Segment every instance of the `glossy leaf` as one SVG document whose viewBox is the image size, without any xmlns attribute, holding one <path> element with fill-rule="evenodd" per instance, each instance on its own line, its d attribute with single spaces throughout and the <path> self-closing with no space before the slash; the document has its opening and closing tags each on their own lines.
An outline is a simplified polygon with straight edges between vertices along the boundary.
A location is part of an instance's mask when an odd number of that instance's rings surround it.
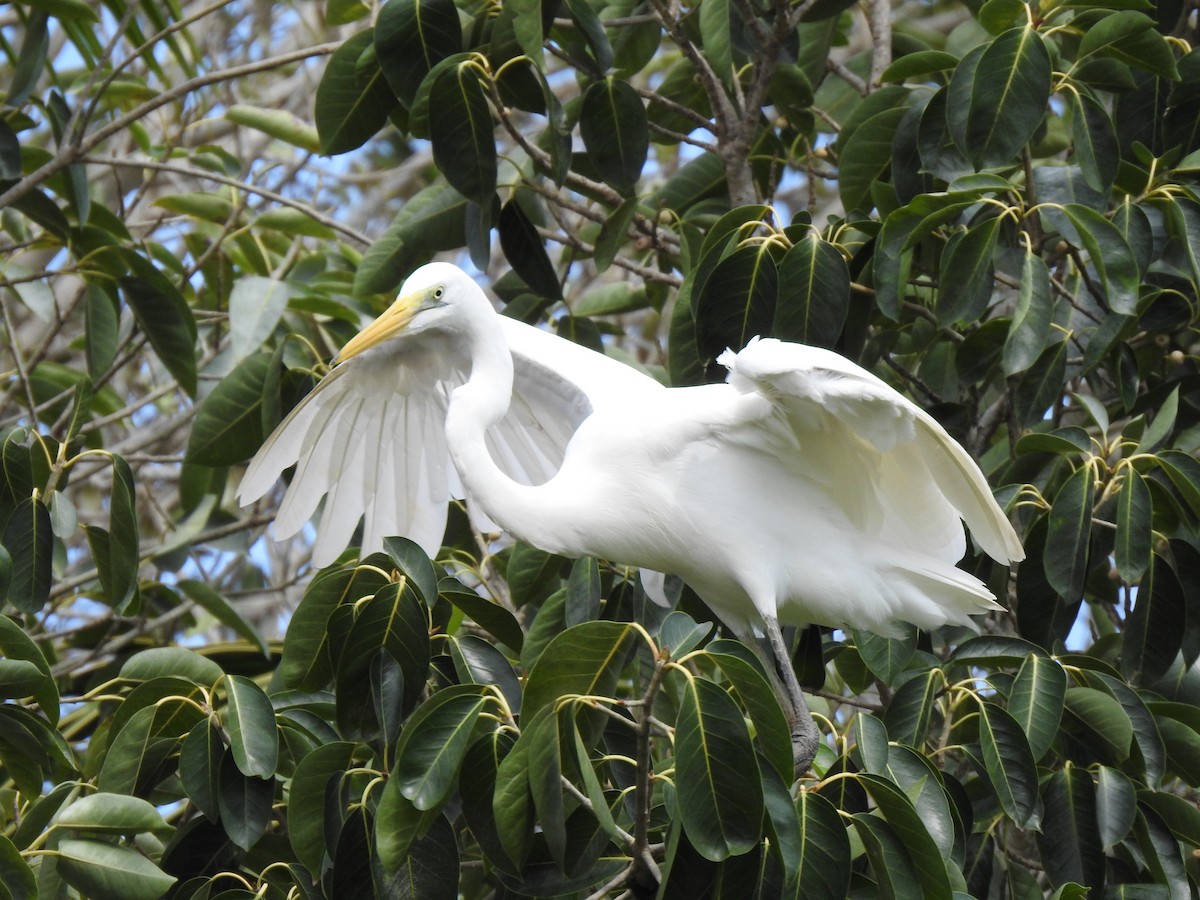
<svg viewBox="0 0 1200 900">
<path fill-rule="evenodd" d="M 393 777 L 399 780 L 401 793 L 420 811 L 435 809 L 443 803 L 454 785 L 460 766 L 470 744 L 477 719 L 488 702 L 473 686 L 459 685 L 457 691 L 453 688 L 440 691 L 430 700 L 420 706 L 405 728 L 402 748 L 399 753 Z"/>
<path fill-rule="evenodd" d="M 11 514 L 4 528 L 2 544 L 13 560 L 6 600 L 20 611 L 32 614 L 41 610 L 49 595 L 52 572 L 53 537 L 49 511 L 41 500 L 31 497 L 22 501 Z"/>
<path fill-rule="evenodd" d="M 297 859 L 312 872 L 322 871 L 322 858 L 327 851 L 325 828 L 326 817 L 325 807 L 330 779 L 338 776 L 349 767 L 356 746 L 349 742 L 333 742 L 319 747 L 299 761 L 292 778 L 288 837 Z M 380 821 L 384 818 L 381 800 Z M 394 792 L 399 793 L 397 784 Z"/>
<path fill-rule="evenodd" d="M 1137 806 L 1137 796 L 1132 781 L 1119 770 L 1106 766 L 1099 766 L 1096 771 L 1096 822 L 1103 849 L 1109 851 L 1125 838 L 1134 824 Z"/>
<path fill-rule="evenodd" d="M 535 226 L 516 199 L 507 202 L 501 209 L 498 225 L 501 246 L 506 258 L 523 281 L 538 295 L 550 299 L 562 299 L 560 278 L 546 252 L 544 244 Z"/>
<path fill-rule="evenodd" d="M 862 774 L 857 777 L 876 803 L 878 808 L 906 849 L 910 860 L 916 871 L 925 898 L 943 898 L 950 900 L 952 893 L 950 881 L 942 854 L 907 795 L 887 778 L 869 774 Z"/>
<path fill-rule="evenodd" d="M 0 653 L 9 662 L 23 662 L 31 664 L 41 676 L 30 692 L 38 702 L 42 715 L 46 717 L 51 724 L 57 724 L 59 717 L 59 692 L 48 662 L 36 643 L 25 633 L 15 621 L 7 616 L 0 615 Z"/>
<path fill-rule="evenodd" d="M 263 445 L 264 435 L 262 416 L 264 385 L 277 362 L 269 353 L 254 353 L 244 359 L 216 385 L 200 404 L 190 435 L 185 458 L 189 462 L 212 467 L 231 465 L 248 459 Z"/>
<path fill-rule="evenodd" d="M 1002 810 L 1020 827 L 1026 827 L 1036 810 L 1038 782 L 1035 758 L 1020 723 L 1002 708 L 984 701 L 980 704 L 979 732 L 981 749 L 987 773 Z"/>
<path fill-rule="evenodd" d="M 60 827 L 89 832 L 132 835 L 137 833 L 168 830 L 169 827 L 155 807 L 143 799 L 117 794 L 97 792 L 83 797 L 64 808 L 56 823 Z"/>
<path fill-rule="evenodd" d="M 174 283 L 138 254 L 130 252 L 122 255 L 122 259 L 130 267 L 130 272 L 119 279 L 122 294 L 138 323 L 162 364 L 189 396 L 196 395 L 197 375 L 195 345 L 197 330 L 192 311 Z"/>
<path fill-rule="evenodd" d="M 637 92 L 625 80 L 609 77 L 595 82 L 584 92 L 580 114 L 580 133 L 590 159 L 603 180 L 626 197 L 632 194 L 645 166 L 649 144 L 649 136 L 645 108 Z"/>
<path fill-rule="evenodd" d="M 580 624 L 561 633 L 550 642 L 529 674 L 525 687 L 523 714 L 530 717 L 563 695 L 610 696 L 615 689 L 618 678 L 636 639 L 637 631 L 627 623 L 597 621 Z"/>
<path fill-rule="evenodd" d="M 273 779 L 278 759 L 279 745 L 274 713 L 270 700 L 260 687 L 250 679 L 239 675 L 229 675 L 226 680 L 227 704 L 223 721 L 229 735 L 231 752 L 238 770 L 245 775 Z"/>
<path fill-rule="evenodd" d="M 1175 661 L 1182 644 L 1186 620 L 1188 614 L 1183 589 L 1175 572 L 1167 562 L 1156 555 L 1138 591 L 1133 610 L 1128 619 L 1124 635 L 1121 661 L 1122 673 L 1132 684 L 1151 683 L 1166 673 Z"/>
<path fill-rule="evenodd" d="M 435 252 L 451 249 L 460 245 L 463 233 L 468 199 L 448 185 L 435 183 L 417 193 L 406 202 L 384 234 L 371 245 L 364 254 L 355 274 L 354 291 L 363 294 L 393 291 L 418 264 L 426 260 Z"/>
<path fill-rule="evenodd" d="M 395 95 L 405 104 L 411 108 L 421 82 L 437 62 L 463 49 L 463 35 L 458 13 L 452 0 L 388 0 L 380 7 L 374 30 L 374 45 L 381 69 Z"/>
<path fill-rule="evenodd" d="M 1118 702 L 1106 693 L 1089 687 L 1070 687 L 1067 692 L 1064 707 L 1079 729 L 1083 740 L 1087 741 L 1101 759 L 1110 764 L 1119 764 L 1128 758 L 1134 730 L 1128 715 Z"/>
<path fill-rule="evenodd" d="M 1050 292 L 1050 273 L 1042 257 L 1027 248 L 1023 256 L 1021 275 L 1017 303 L 1003 349 L 1002 364 L 1005 375 L 1011 375 L 1028 369 L 1042 354 L 1049 338 L 1053 304 Z"/>
<path fill-rule="evenodd" d="M 988 168 L 1008 164 L 1031 138 L 1043 121 L 1050 92 L 1051 58 L 1039 33 L 1030 26 L 1022 25 L 1005 32 L 990 43 L 979 58 L 972 74 L 970 99 L 961 148 L 978 168 Z"/>
<path fill-rule="evenodd" d="M 143 855 L 128 847 L 93 840 L 63 839 L 58 844 L 58 869 L 67 881 L 86 895 L 95 896 L 119 896 L 133 900 L 156 900 L 178 880 L 166 874 Z"/>
<path fill-rule="evenodd" d="M 430 107 L 438 112 L 429 119 L 430 138 L 435 162 L 451 186 L 466 198 L 480 204 L 490 204 L 496 189 L 497 165 L 493 121 L 483 78 L 476 63 L 468 60 L 445 68 L 433 77 L 429 95 Z"/>
<path fill-rule="evenodd" d="M 769 335 L 774 319 L 778 293 L 778 271 L 774 260 L 765 244 L 740 247 L 720 260 L 704 283 L 694 303 L 697 348 L 702 360 L 709 364 L 728 347 L 740 351 L 753 336 Z"/>
<path fill-rule="evenodd" d="M 844 898 L 851 875 L 851 848 L 846 829 L 832 803 L 813 791 L 803 790 L 797 795 L 796 806 L 802 835 L 801 852 L 795 864 L 797 873 L 794 880 L 796 898 Z"/>
<path fill-rule="evenodd" d="M 1067 676 L 1061 665 L 1047 657 L 1031 654 L 1023 661 L 1009 692 L 1008 711 L 1026 737 L 1034 762 L 1040 761 L 1048 750 L 1058 733 L 1067 687 Z"/>
<path fill-rule="evenodd" d="M 1100 836 L 1097 826 L 1095 789 L 1090 775 L 1084 769 L 1069 767 L 1054 773 L 1042 788 L 1043 815 L 1042 829 L 1038 842 L 1041 859 L 1052 884 L 1056 886 L 1069 882 L 1087 885 L 1098 891 L 1104 882 L 1104 859 Z"/>
<path fill-rule="evenodd" d="M 255 647 L 265 656 L 269 656 L 269 649 L 266 642 L 254 627 L 232 604 L 206 584 L 197 580 L 186 579 L 178 583 L 181 591 L 223 625 L 230 629 Z"/>
<path fill-rule="evenodd" d="M 1002 217 L 994 216 L 973 225 L 963 234 L 948 242 L 941 260 L 942 282 L 938 297 L 937 312 L 938 318 L 947 323 L 957 321 L 974 321 L 982 317 L 992 296 L 994 276 L 993 258 L 1002 221 Z"/>
<path fill-rule="evenodd" d="M 676 726 L 676 763 L 680 816 L 691 843 L 704 858 L 717 862 L 748 851 L 759 839 L 764 807 L 764 800 L 757 762 L 741 713 L 726 693 L 713 683 L 692 677 L 685 687 Z"/>
<path fill-rule="evenodd" d="M 1091 534 L 1094 491 L 1093 472 L 1084 465 L 1069 477 L 1055 496 L 1050 514 L 1046 542 L 1045 559 L 1046 575 L 1050 584 L 1065 600 L 1072 601 L 1081 596 L 1087 569 L 1089 543 Z"/>
<path fill-rule="evenodd" d="M 369 28 L 348 38 L 331 57 L 325 69 L 315 95 L 315 121 L 323 153 L 330 156 L 341 154 L 361 147 L 383 127 L 397 102 L 374 55 L 374 29 Z M 361 62 L 370 49 L 372 60 L 365 65 Z"/>
<path fill-rule="evenodd" d="M 1151 560 L 1151 548 L 1153 508 L 1152 494 L 1144 477 L 1131 467 L 1126 472 L 1126 476 L 1117 499 L 1116 514 L 1116 536 L 1114 550 L 1114 562 L 1122 580 L 1129 584 L 1137 583 L 1149 567 Z"/>
<path fill-rule="evenodd" d="M 840 335 L 848 310 L 850 294 L 850 276 L 844 259 L 833 245 L 810 233 L 791 247 L 779 263 L 778 280 L 778 300 L 770 333 L 778 338 L 821 347 L 832 347 Z"/>
<path fill-rule="evenodd" d="M 1071 128 L 1074 156 L 1080 167 L 1087 185 L 1104 193 L 1110 189 L 1116 177 L 1121 158 L 1114 127 L 1106 109 L 1090 92 L 1082 91 L 1070 94 L 1072 111 Z"/>
</svg>

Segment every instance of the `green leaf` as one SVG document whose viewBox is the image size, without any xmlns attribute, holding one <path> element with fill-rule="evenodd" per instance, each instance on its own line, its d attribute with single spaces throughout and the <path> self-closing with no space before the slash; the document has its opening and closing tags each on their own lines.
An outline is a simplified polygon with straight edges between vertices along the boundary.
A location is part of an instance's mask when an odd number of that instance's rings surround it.
<svg viewBox="0 0 1200 900">
<path fill-rule="evenodd" d="M 1001 707 L 984 701 L 980 706 L 979 730 L 981 749 L 986 770 L 1000 805 L 1006 815 L 1020 827 L 1026 827 L 1036 811 L 1038 782 L 1035 758 L 1020 723 Z"/>
<path fill-rule="evenodd" d="M 794 762 L 791 744 L 791 730 L 785 714 L 773 689 L 759 670 L 744 659 L 729 653 L 709 652 L 708 657 L 715 661 L 732 685 L 737 697 L 745 708 L 755 729 L 755 736 L 765 760 L 769 762 L 784 781 L 790 784 L 794 775 Z M 673 651 L 672 658 L 678 658 L 679 652 Z M 663 646 L 669 646 L 664 637 Z"/>
<path fill-rule="evenodd" d="M 580 111 L 579 127 L 581 136 L 590 159 L 602 179 L 625 197 L 633 195 L 647 158 L 649 134 L 645 108 L 639 95 L 628 83 L 618 78 L 609 77 L 592 83 L 584 94 Z"/>
<path fill-rule="evenodd" d="M 453 789 L 461 764 L 471 742 L 477 719 L 488 702 L 475 685 L 460 685 L 437 692 L 432 699 L 422 704 L 405 726 L 403 740 L 392 777 L 399 780 L 401 793 L 420 811 L 438 809 Z"/>
<path fill-rule="evenodd" d="M 1125 476 L 1117 499 L 1114 559 L 1117 571 L 1126 584 L 1137 584 L 1150 565 L 1151 555 L 1153 509 L 1152 494 L 1145 478 L 1131 466 L 1125 469 Z"/>
<path fill-rule="evenodd" d="M 939 320 L 948 323 L 959 321 L 972 322 L 982 318 L 992 296 L 994 277 L 993 257 L 1003 217 L 994 215 L 970 227 L 965 233 L 950 241 L 943 252 L 940 268 L 942 275 L 936 310 Z"/>
<path fill-rule="evenodd" d="M 856 778 L 866 789 L 898 838 L 902 842 L 917 873 L 924 897 L 930 900 L 937 898 L 951 900 L 952 894 L 950 881 L 943 855 L 908 796 L 896 785 L 884 777 L 861 772 Z"/>
<path fill-rule="evenodd" d="M 280 668 L 280 676 L 285 686 L 294 689 L 310 690 L 324 687 L 331 674 L 328 640 L 328 624 L 330 616 L 341 602 L 351 602 L 365 596 L 373 595 L 387 583 L 386 578 L 373 568 L 340 568 L 324 570 L 315 577 L 305 592 L 284 636 L 284 650 Z"/>
<path fill-rule="evenodd" d="M 59 692 L 48 662 L 38 646 L 15 621 L 7 616 L 0 615 L 0 653 L 10 662 L 20 661 L 29 663 L 36 667 L 41 676 L 38 684 L 29 692 L 36 698 L 42 713 L 52 725 L 57 725 L 60 713 L 59 704 Z"/>
<path fill-rule="evenodd" d="M 275 779 L 264 779 L 245 775 L 237 768 L 231 755 L 227 755 L 221 760 L 218 785 L 218 807 L 219 819 L 223 829 L 232 843 L 243 850 L 249 850 L 259 842 L 271 821 L 275 791 Z"/>
<path fill-rule="evenodd" d="M 1023 661 L 1009 692 L 1008 711 L 1025 735 L 1035 762 L 1041 760 L 1058 734 L 1067 687 L 1066 673 L 1060 664 L 1045 656 L 1031 653 Z"/>
<path fill-rule="evenodd" d="M 851 278 L 845 261 L 838 249 L 811 232 L 791 247 L 779 263 L 778 280 L 778 299 L 770 334 L 781 339 L 817 346 L 832 348 L 841 334 L 850 303 Z"/>
<path fill-rule="evenodd" d="M 311 125 L 287 110 L 279 109 L 270 109 L 239 103 L 231 105 L 225 113 L 226 118 L 238 124 L 253 128 L 286 143 L 312 153 L 319 153 L 321 148 L 317 130 Z"/>
<path fill-rule="evenodd" d="M 993 40 L 982 53 L 972 74 L 969 112 L 966 117 L 964 142 L 959 145 L 978 169 L 1007 165 L 1029 141 L 1044 120 L 1050 94 L 1052 67 L 1050 55 L 1040 35 L 1032 26 L 1022 25 L 1005 32 Z"/>
<path fill-rule="evenodd" d="M 868 210 L 874 206 L 871 197 L 871 190 L 891 166 L 893 155 L 893 143 L 898 126 L 907 111 L 902 105 L 877 111 L 846 135 L 845 131 L 839 139 L 840 159 L 838 186 L 843 205 L 846 210 Z"/>
<path fill-rule="evenodd" d="M 1073 766 L 1055 772 L 1046 782 L 1042 790 L 1043 816 L 1041 832 L 1037 836 L 1040 855 L 1052 885 L 1056 886 L 1071 882 L 1099 888 L 1104 880 L 1104 855 L 1097 825 L 1095 789 L 1090 775 L 1083 769 Z"/>
<path fill-rule="evenodd" d="M 1156 29 L 1154 20 L 1142 12 L 1127 9 L 1115 12 L 1101 19 L 1086 30 L 1076 55 L 1076 66 L 1094 54 L 1111 57 L 1132 66 L 1162 77 L 1177 80 L 1179 75 L 1174 56 L 1167 41 Z"/>
<path fill-rule="evenodd" d="M 1121 672 L 1132 685 L 1151 684 L 1166 673 L 1175 662 L 1183 640 L 1188 612 L 1183 588 L 1175 572 L 1165 560 L 1155 555 L 1137 593 L 1136 601 L 1126 623 L 1122 643 Z"/>
<path fill-rule="evenodd" d="M 675 737 L 677 793 L 681 819 L 689 840 L 703 858 L 717 862 L 749 851 L 760 839 L 764 807 L 763 791 L 756 757 L 741 713 L 727 694 L 713 683 L 699 678 L 689 678 L 682 696 Z"/>
<path fill-rule="evenodd" d="M 410 272 L 434 253 L 459 247 L 463 239 L 467 199 L 446 184 L 436 183 L 423 189 L 408 199 L 384 234 L 370 246 L 363 256 L 355 275 L 354 294 L 388 293 L 395 290 Z"/>
<path fill-rule="evenodd" d="M 189 396 L 195 397 L 197 382 L 195 344 L 197 333 L 192 312 L 176 286 L 143 257 L 131 251 L 123 251 L 120 257 L 131 273 L 118 279 L 122 293 L 142 331 L 146 336 L 162 364 Z"/>
<path fill-rule="evenodd" d="M 923 50 L 903 55 L 890 64 L 880 77 L 881 83 L 892 82 L 902 82 L 909 79 L 954 69 L 959 62 L 959 58 L 953 54 L 937 50 Z"/>
<path fill-rule="evenodd" d="M 1091 533 L 1094 496 L 1094 480 L 1092 470 L 1087 466 L 1081 466 L 1067 480 L 1056 494 L 1049 516 L 1045 556 L 1046 575 L 1051 586 L 1068 602 L 1079 599 L 1082 595 L 1087 569 L 1089 544 Z"/>
<path fill-rule="evenodd" d="M 460 861 L 456 832 L 444 815 L 436 814 L 422 814 L 423 834 L 412 841 L 401 863 L 393 866 L 385 865 L 385 871 L 393 873 L 387 887 L 395 891 L 391 896 L 424 900 L 455 900 L 459 897 Z M 377 843 L 386 840 L 389 844 L 392 837 L 380 838 L 381 832 L 389 831 L 392 823 L 382 823 L 377 817 L 375 831 Z M 365 887 L 370 887 L 370 881 L 367 877 Z M 431 816 L 426 823 L 424 816 Z"/>
<path fill-rule="evenodd" d="M 445 68 L 433 77 L 429 95 L 430 108 L 437 111 L 429 118 L 429 132 L 435 161 L 439 170 L 453 188 L 466 198 L 482 205 L 491 203 L 496 190 L 497 162 L 493 120 L 483 76 L 477 62 L 469 59 Z"/>
<path fill-rule="evenodd" d="M 290 294 L 289 285 L 277 279 L 251 275 L 238 279 L 230 294 L 229 305 L 231 351 L 234 362 L 239 362 L 258 349 L 273 333 L 287 307 Z"/>
<path fill-rule="evenodd" d="M 120 794 L 97 792 L 78 799 L 64 809 L 55 823 L 58 827 L 99 833 L 132 835 L 142 832 L 164 831 L 171 829 L 155 807 L 144 799 Z"/>
<path fill-rule="evenodd" d="M 833 804 L 812 790 L 800 790 L 795 802 L 802 836 L 801 851 L 795 863 L 796 872 L 794 897 L 801 898 L 842 898 L 846 895 L 851 875 L 851 850 L 846 828 Z"/>
<path fill-rule="evenodd" d="M 231 675 L 226 677 L 227 705 L 222 719 L 228 733 L 233 760 L 241 774 L 267 779 L 273 779 L 278 761 L 279 743 L 274 711 L 269 698 L 257 684 L 245 676 Z"/>
<path fill-rule="evenodd" d="M 206 584 L 197 580 L 186 579 L 178 583 L 178 587 L 195 603 L 215 618 L 220 623 L 233 631 L 255 647 L 266 657 L 270 652 L 266 642 L 254 626 L 235 609 L 232 604 Z"/>
<path fill-rule="evenodd" d="M 32 695 L 40 686 L 44 676 L 40 669 L 32 662 L 24 660 L 13 660 L 0 658 L 0 698 L 7 699 L 19 699 Z"/>
<path fill-rule="evenodd" d="M 58 844 L 58 870 L 67 882 L 87 896 L 106 897 L 119 896 L 128 900 L 158 900 L 178 879 L 166 874 L 143 855 L 128 847 L 91 840 L 63 839 Z"/>
<path fill-rule="evenodd" d="M 1089 92 L 1081 90 L 1069 93 L 1072 111 L 1071 128 L 1074 159 L 1079 165 L 1086 183 L 1095 190 L 1106 193 L 1110 190 L 1116 177 L 1121 159 L 1120 150 L 1112 121 L 1105 107 Z"/>
<path fill-rule="evenodd" d="M 436 64 L 446 57 L 463 50 L 463 36 L 458 12 L 452 0 L 388 0 L 380 8 L 375 26 L 374 45 L 380 66 L 393 92 L 407 107 L 411 108 L 422 80 Z"/>
<path fill-rule="evenodd" d="M 1120 703 L 1108 694 L 1094 688 L 1077 686 L 1068 688 L 1065 700 L 1065 708 L 1084 742 L 1106 763 L 1119 764 L 1129 757 L 1134 731 L 1129 716 Z"/>
<path fill-rule="evenodd" d="M 889 735 L 893 740 L 915 747 L 921 747 L 925 741 L 936 696 L 945 687 L 945 677 L 941 670 L 934 668 L 919 673 L 905 681 L 895 693 L 884 714 L 884 721 Z"/>
<path fill-rule="evenodd" d="M 1061 399 L 1065 382 L 1069 341 L 1057 340 L 1046 348 L 1024 375 L 1016 391 L 1013 402 L 1015 416 L 1023 427 L 1030 427 L 1045 418 L 1047 411 Z"/>
<path fill-rule="evenodd" d="M 1075 229 L 1082 247 L 1087 253 L 1092 266 L 1096 268 L 1103 284 L 1109 305 L 1113 311 L 1124 314 L 1136 313 L 1140 293 L 1141 277 L 1136 260 L 1128 243 L 1117 227 L 1102 214 L 1091 208 L 1080 204 L 1066 204 L 1062 211 Z"/>
<path fill-rule="evenodd" d="M 180 752 L 178 769 L 181 782 L 187 796 L 204 815 L 215 822 L 219 817 L 219 778 L 221 762 L 226 750 L 221 729 L 207 718 L 195 725 L 184 740 Z"/>
<path fill-rule="evenodd" d="M 244 359 L 217 385 L 200 404 L 189 439 L 185 458 L 187 462 L 214 467 L 226 466 L 249 459 L 262 445 L 264 438 L 262 418 L 263 388 L 273 366 L 279 365 L 269 353 L 254 353 Z"/>
<path fill-rule="evenodd" d="M 916 649 L 917 643 L 917 630 L 910 627 L 903 638 L 890 638 L 860 629 L 854 629 L 854 642 L 864 662 L 878 678 L 887 683 L 895 683 L 898 677 L 907 667 Z"/>
<path fill-rule="evenodd" d="M 174 676 L 204 687 L 211 687 L 225 675 L 218 664 L 194 651 L 183 647 L 158 647 L 140 651 L 127 659 L 120 669 L 120 676 L 123 680 L 148 682 L 163 676 Z"/>
<path fill-rule="evenodd" d="M 903 844 L 888 823 L 878 817 L 864 813 L 854 813 L 851 818 L 864 849 L 881 896 L 902 900 L 921 900 L 924 896 L 919 875 Z"/>
<path fill-rule="evenodd" d="M 1017 303 L 1005 342 L 1002 355 L 1002 367 L 1005 375 L 1012 375 L 1028 369 L 1041 355 L 1046 347 L 1051 331 L 1051 323 L 1054 303 L 1050 292 L 1050 273 L 1042 257 L 1030 248 L 1026 248 L 1024 254 Z"/>
<path fill-rule="evenodd" d="M 563 695 L 612 696 L 629 652 L 635 644 L 639 632 L 629 623 L 594 621 L 583 623 L 563 631 L 547 645 L 528 676 L 523 703 L 523 716 L 531 716 Z"/>
<path fill-rule="evenodd" d="M 292 778 L 288 815 L 288 837 L 298 860 L 311 872 L 319 872 L 327 849 L 325 828 L 327 799 L 330 795 L 329 784 L 331 778 L 339 777 L 350 766 L 356 745 L 345 741 L 326 744 L 318 747 L 299 761 Z M 383 802 L 381 798 L 379 817 L 380 822 L 384 819 Z M 389 789 L 385 787 L 384 796 L 389 794 Z M 394 792 L 399 795 L 398 783 Z"/>
<path fill-rule="evenodd" d="M 700 295 L 694 299 L 697 349 L 703 361 L 710 363 L 727 348 L 741 350 L 752 337 L 769 334 L 774 320 L 778 293 L 778 271 L 768 245 L 762 243 L 738 248 L 718 262 L 700 289 Z"/>
<path fill-rule="evenodd" d="M 535 226 L 518 202 L 514 198 L 503 205 L 497 225 L 502 249 L 508 262 L 529 288 L 541 297 L 557 300 L 562 299 L 561 281 L 546 251 L 544 243 Z"/>
<path fill-rule="evenodd" d="M 5 600 L 19 610 L 28 614 L 34 614 L 40 611 L 48 599 L 52 577 L 52 561 L 54 542 L 49 511 L 41 500 L 29 497 L 20 502 L 10 516 L 4 528 L 2 544 L 12 558 L 12 568 Z"/>
<path fill-rule="evenodd" d="M 0 834 L 0 884 L 12 900 L 36 900 L 38 893 L 37 882 L 32 871 L 21 855 L 18 849 L 8 837 Z"/>
<path fill-rule="evenodd" d="M 384 127 L 398 103 L 375 56 L 374 29 L 368 28 L 347 39 L 329 59 L 316 92 L 314 118 L 320 140 L 321 150 L 326 156 L 335 156 L 359 148 Z"/>
<path fill-rule="evenodd" d="M 1134 823 L 1138 799 L 1132 782 L 1122 771 L 1102 765 L 1096 768 L 1096 822 L 1103 850 L 1107 852 L 1124 840 Z"/>
</svg>

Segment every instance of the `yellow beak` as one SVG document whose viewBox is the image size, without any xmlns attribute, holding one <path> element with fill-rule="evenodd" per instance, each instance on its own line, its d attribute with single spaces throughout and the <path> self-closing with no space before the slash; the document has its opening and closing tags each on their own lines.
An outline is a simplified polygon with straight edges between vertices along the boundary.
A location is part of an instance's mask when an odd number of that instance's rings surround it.
<svg viewBox="0 0 1200 900">
<path fill-rule="evenodd" d="M 345 344 L 335 359 L 338 363 L 343 362 L 402 332 L 421 308 L 424 298 L 423 294 L 416 293 L 399 297 L 389 308 Z"/>
</svg>

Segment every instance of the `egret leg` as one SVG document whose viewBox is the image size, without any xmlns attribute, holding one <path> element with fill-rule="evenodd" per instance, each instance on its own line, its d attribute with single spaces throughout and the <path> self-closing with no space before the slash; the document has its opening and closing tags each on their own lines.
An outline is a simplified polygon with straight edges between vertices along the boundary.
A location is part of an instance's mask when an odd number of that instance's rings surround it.
<svg viewBox="0 0 1200 900">
<path fill-rule="evenodd" d="M 791 655 L 784 641 L 778 621 L 774 616 L 764 616 L 765 629 L 775 660 L 775 667 L 781 680 L 785 697 L 792 709 L 792 730 L 791 734 L 796 777 L 801 777 L 809 770 L 815 757 L 820 739 L 819 732 L 809 710 L 791 661 Z"/>
</svg>

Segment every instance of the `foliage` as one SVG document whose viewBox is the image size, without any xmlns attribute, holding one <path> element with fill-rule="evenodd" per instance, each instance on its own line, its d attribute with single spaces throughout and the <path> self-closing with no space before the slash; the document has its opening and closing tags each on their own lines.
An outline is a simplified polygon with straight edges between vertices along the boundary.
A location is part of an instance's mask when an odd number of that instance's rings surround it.
<svg viewBox="0 0 1200 900">
<path fill-rule="evenodd" d="M 6 339 L 0 351 L 0 897 L 927 897 L 1194 897 L 1200 885 L 1200 462 L 1197 323 L 1200 318 L 1200 62 L 1193 7 L 1178 0 L 990 0 L 981 4 L 755 0 L 502 2 L 328 0 L 325 5 L 25 0 L 0 10 L 0 290 Z M 307 537 L 279 547 L 262 537 L 275 505 L 240 511 L 231 498 L 243 465 L 337 349 L 419 262 L 452 251 L 484 271 L 507 312 L 686 384 L 717 377 L 715 354 L 761 333 L 837 348 L 907 391 L 962 439 L 1011 509 L 1029 555 L 1013 572 L 974 554 L 966 561 L 1011 609 L 965 630 L 887 636 L 814 626 L 795 635 L 795 656 L 827 739 L 812 772 L 793 782 L 787 721 L 756 660 L 683 585 L 669 579 L 670 611 L 648 601 L 637 574 L 596 560 L 570 561 L 477 533 L 458 511 L 435 564 L 400 537 L 381 555 L 309 573 Z"/>
</svg>

